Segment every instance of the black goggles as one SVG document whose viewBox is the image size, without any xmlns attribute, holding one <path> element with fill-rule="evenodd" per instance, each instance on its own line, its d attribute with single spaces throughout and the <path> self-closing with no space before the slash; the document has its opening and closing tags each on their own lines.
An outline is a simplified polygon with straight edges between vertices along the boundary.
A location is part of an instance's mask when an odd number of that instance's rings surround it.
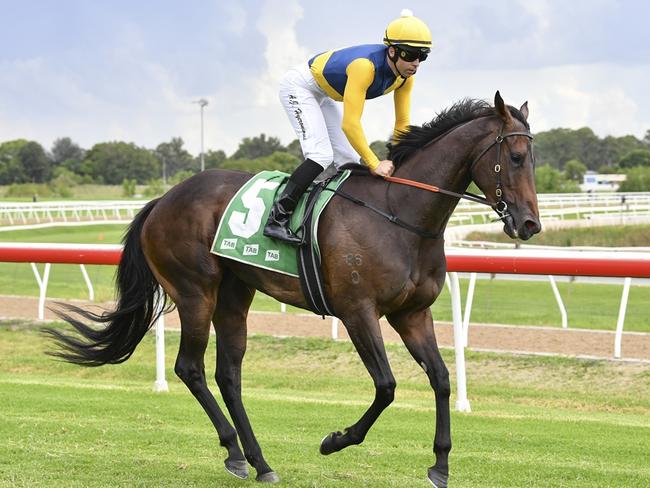
<svg viewBox="0 0 650 488">
<path fill-rule="evenodd" d="M 407 62 L 415 62 L 413 61 L 418 60 L 421 62 L 426 60 L 428 56 L 428 52 L 419 51 L 413 50 L 408 50 L 398 47 L 399 58 Z"/>
</svg>

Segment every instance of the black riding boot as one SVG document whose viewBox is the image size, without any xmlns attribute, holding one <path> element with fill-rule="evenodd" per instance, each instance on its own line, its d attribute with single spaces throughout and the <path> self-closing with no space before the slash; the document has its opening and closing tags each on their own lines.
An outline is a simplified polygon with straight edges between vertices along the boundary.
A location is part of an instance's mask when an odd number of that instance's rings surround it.
<svg viewBox="0 0 650 488">
<path fill-rule="evenodd" d="M 294 234 L 292 230 L 289 228 L 290 218 L 295 209 L 300 198 L 305 191 L 317 175 L 321 173 L 323 169 L 319 164 L 309 159 L 307 159 L 296 169 L 290 177 L 285 188 L 280 196 L 275 202 L 270 212 L 269 217 L 263 232 L 265 236 L 286 242 L 295 245 L 301 244 L 302 239 Z"/>
</svg>

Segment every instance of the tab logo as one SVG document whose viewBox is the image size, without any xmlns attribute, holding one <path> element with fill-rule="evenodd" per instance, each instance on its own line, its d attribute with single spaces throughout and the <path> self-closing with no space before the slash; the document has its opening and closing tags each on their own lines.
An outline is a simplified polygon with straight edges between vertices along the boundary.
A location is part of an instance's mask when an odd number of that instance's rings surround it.
<svg viewBox="0 0 650 488">
<path fill-rule="evenodd" d="M 231 238 L 227 239 L 223 239 L 221 244 L 220 249 L 233 250 L 236 248 L 237 240 L 236 238 Z"/>
<path fill-rule="evenodd" d="M 267 250 L 266 252 L 265 261 L 279 261 L 280 257 L 280 253 L 279 250 Z"/>
<path fill-rule="evenodd" d="M 259 245 L 257 244 L 246 244 L 243 251 L 243 255 L 246 256 L 257 256 L 259 253 Z"/>
</svg>

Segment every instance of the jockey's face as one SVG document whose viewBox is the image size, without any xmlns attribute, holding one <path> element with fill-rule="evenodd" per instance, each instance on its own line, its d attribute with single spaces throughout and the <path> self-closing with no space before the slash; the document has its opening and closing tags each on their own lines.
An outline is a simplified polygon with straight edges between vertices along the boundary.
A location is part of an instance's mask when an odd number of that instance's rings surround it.
<svg viewBox="0 0 650 488">
<path fill-rule="evenodd" d="M 396 48 L 391 46 L 389 49 L 389 58 L 391 62 L 396 69 L 392 71 L 398 71 L 394 74 L 399 75 L 407 78 L 415 74 L 418 68 L 421 61 L 419 57 L 412 56 L 408 56 L 404 57 L 398 55 L 396 63 L 392 61 L 395 57 Z M 426 59 L 426 55 L 422 56 Z"/>
</svg>

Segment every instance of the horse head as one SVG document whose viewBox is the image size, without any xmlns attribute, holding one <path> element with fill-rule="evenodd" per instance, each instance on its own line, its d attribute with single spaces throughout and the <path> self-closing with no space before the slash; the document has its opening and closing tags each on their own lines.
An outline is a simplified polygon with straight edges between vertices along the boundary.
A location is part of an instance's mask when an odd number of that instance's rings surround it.
<svg viewBox="0 0 650 488">
<path fill-rule="evenodd" d="M 541 230 L 535 184 L 535 163 L 532 145 L 532 138 L 527 121 L 528 115 L 527 101 L 518 110 L 505 104 L 498 91 L 495 95 L 495 110 L 500 122 L 500 128 L 497 134 L 491 133 L 489 137 L 492 141 L 475 159 L 471 167 L 471 177 L 489 200 L 494 203 L 494 207 L 504 223 L 504 232 L 512 238 L 527 240 Z"/>
</svg>

